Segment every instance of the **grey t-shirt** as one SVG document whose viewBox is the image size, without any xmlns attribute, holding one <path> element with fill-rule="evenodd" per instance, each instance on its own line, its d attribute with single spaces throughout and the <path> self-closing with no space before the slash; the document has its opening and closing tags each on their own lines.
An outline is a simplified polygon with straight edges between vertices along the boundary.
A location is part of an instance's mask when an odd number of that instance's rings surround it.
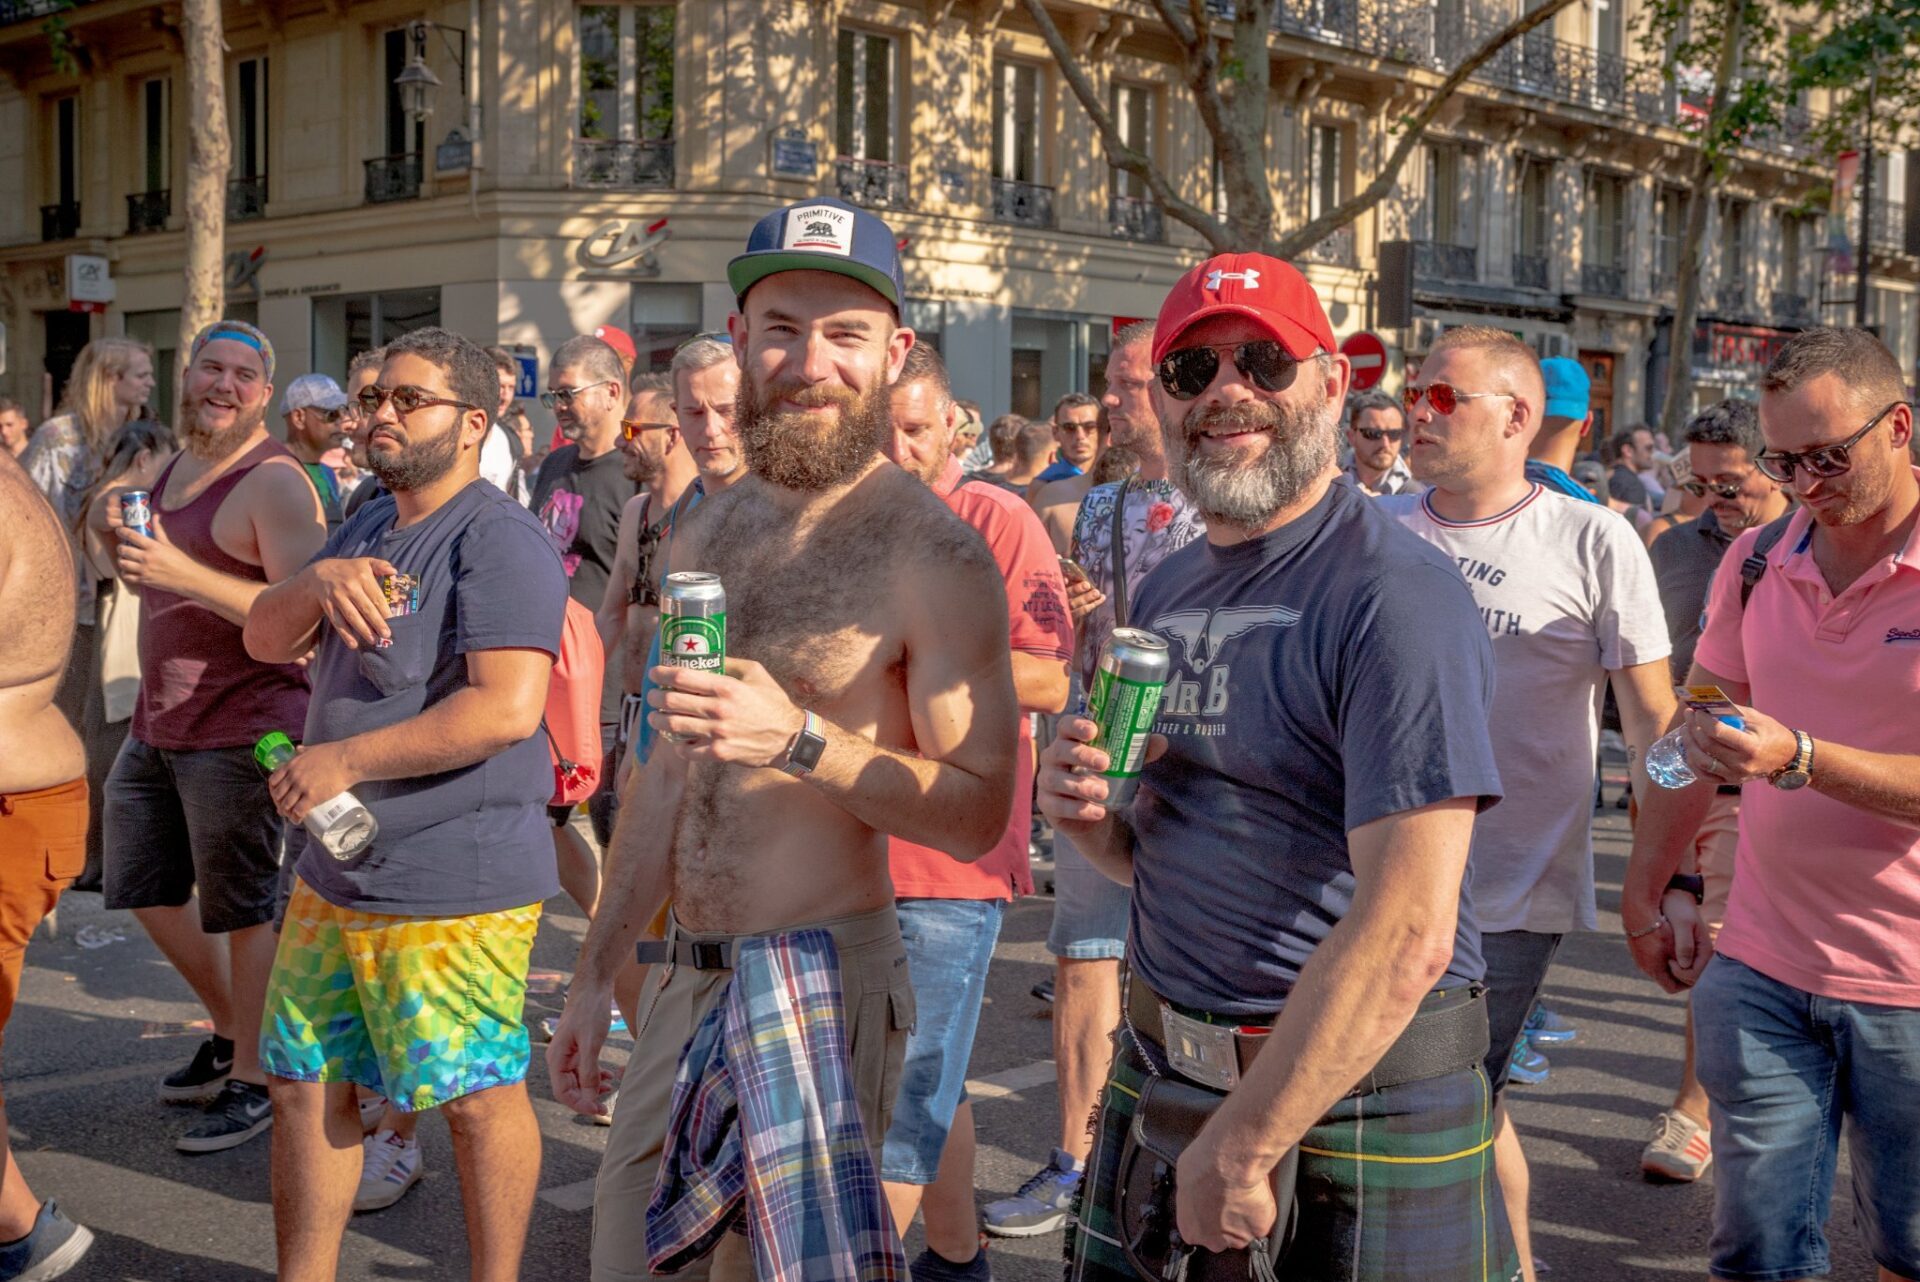
<svg viewBox="0 0 1920 1282">
<path fill-rule="evenodd" d="M 1714 513 L 1708 509 L 1692 521 L 1668 529 L 1656 539 L 1649 550 L 1672 644 L 1671 669 L 1675 683 L 1683 683 L 1691 667 L 1694 651 L 1703 630 L 1708 588 L 1732 539 L 1720 525 Z"/>
<path fill-rule="evenodd" d="M 427 518 L 405 529 L 394 530 L 397 506 L 389 493 L 368 502 L 314 558 L 376 556 L 419 579 L 418 610 L 390 621 L 391 647 L 355 652 L 327 626 L 308 671 L 312 686 L 304 742 L 331 742 L 412 719 L 467 686 L 467 654 L 491 649 L 530 648 L 558 655 L 568 584 L 558 555 L 536 518 L 488 482 L 477 479 Z M 289 845 L 298 875 L 329 901 L 347 909 L 401 916 L 467 916 L 543 901 L 559 889 L 546 805 L 554 786 L 546 737 L 538 731 L 490 758 L 458 769 L 411 779 L 362 782 L 352 790 L 379 822 L 379 834 L 368 849 L 350 860 L 336 860 L 295 825 Z"/>
<path fill-rule="evenodd" d="M 1522 500 L 1498 516 L 1462 525 L 1444 520 L 1431 509 L 1431 494 L 1376 499 L 1382 510 L 1453 560 L 1475 600 L 1492 643 L 1497 678 L 1492 723 L 1495 752 L 1506 800 L 1476 821 L 1473 850 L 1473 901 L 1483 931 L 1563 932 L 1597 927 L 1590 834 L 1601 688 L 1608 672 L 1667 658 L 1670 646 L 1650 561 L 1631 524 L 1609 509 L 1560 495 L 1536 483 Z"/>
<path fill-rule="evenodd" d="M 1438 553 L 1410 536 L 1353 487 L 1334 483 L 1313 510 L 1267 535 L 1225 548 L 1200 540 L 1166 558 L 1140 587 L 1133 623 L 1167 639 L 1173 667 L 1154 728 L 1170 739 L 1166 755 L 1146 766 L 1132 816 L 1136 839 L 1129 962 L 1155 992 L 1178 1003 L 1220 1015 L 1270 1014 L 1280 1009 L 1307 959 L 1351 908 L 1356 887 L 1347 834 L 1377 819 L 1459 797 L 1493 800 L 1502 792 L 1486 725 L 1494 670 L 1487 638 L 1458 576 Z M 1441 986 L 1456 986 L 1484 976 L 1468 871 L 1464 880 L 1453 954 Z"/>
</svg>

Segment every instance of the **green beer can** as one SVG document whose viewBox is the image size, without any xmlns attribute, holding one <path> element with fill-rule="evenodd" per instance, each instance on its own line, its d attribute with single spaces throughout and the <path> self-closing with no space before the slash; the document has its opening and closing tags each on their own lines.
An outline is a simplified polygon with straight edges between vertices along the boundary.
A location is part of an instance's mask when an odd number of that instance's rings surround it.
<svg viewBox="0 0 1920 1282">
<path fill-rule="evenodd" d="M 726 599 L 720 577 L 712 573 L 681 572 L 668 575 L 661 599 L 661 639 L 663 659 L 670 664 L 698 671 L 724 673 L 726 650 Z"/>
<path fill-rule="evenodd" d="M 1110 810 L 1126 805 L 1134 798 L 1160 700 L 1170 672 L 1170 657 L 1167 645 L 1158 635 L 1139 629 L 1118 627 L 1103 645 L 1089 696 L 1088 715 L 1097 725 L 1094 745 L 1109 754 L 1109 768 L 1101 774 L 1109 786 L 1105 807 Z"/>
</svg>

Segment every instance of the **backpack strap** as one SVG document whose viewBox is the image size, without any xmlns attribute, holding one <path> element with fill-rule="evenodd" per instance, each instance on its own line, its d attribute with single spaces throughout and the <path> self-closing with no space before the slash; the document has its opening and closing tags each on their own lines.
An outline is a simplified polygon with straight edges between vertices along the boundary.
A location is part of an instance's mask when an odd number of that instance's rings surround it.
<svg viewBox="0 0 1920 1282">
<path fill-rule="evenodd" d="M 1758 535 L 1750 555 L 1743 562 L 1741 568 L 1740 602 L 1744 611 L 1754 589 L 1765 573 L 1768 565 L 1768 555 L 1784 536 L 1796 511 L 1790 510 L 1763 528 Z"/>
<path fill-rule="evenodd" d="M 1110 539 L 1110 557 L 1114 579 L 1113 601 L 1116 628 L 1128 627 L 1129 623 L 1129 597 L 1126 573 L 1124 539 L 1125 519 L 1124 510 L 1131 479 L 1130 475 L 1120 483 L 1112 515 Z"/>
</svg>

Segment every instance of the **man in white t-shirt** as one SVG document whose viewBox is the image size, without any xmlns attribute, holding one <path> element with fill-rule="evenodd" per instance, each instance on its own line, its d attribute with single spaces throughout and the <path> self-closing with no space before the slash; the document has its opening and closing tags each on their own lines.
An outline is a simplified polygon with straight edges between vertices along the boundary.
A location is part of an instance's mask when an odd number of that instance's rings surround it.
<svg viewBox="0 0 1920 1282">
<path fill-rule="evenodd" d="M 523 505 L 527 503 L 529 495 L 525 469 L 521 467 L 517 436 L 502 421 L 517 399 L 518 365 L 513 355 L 500 346 L 486 349 L 495 366 L 499 393 L 496 411 L 481 449 L 480 475 Z"/>
<path fill-rule="evenodd" d="M 1619 700 L 1632 775 L 1644 785 L 1643 755 L 1673 714 L 1666 622 L 1649 558 L 1633 529 L 1606 509 L 1547 490 L 1524 475 L 1528 447 L 1540 423 L 1546 395 L 1533 351 L 1504 330 L 1473 326 L 1450 330 L 1437 341 L 1410 387 L 1410 465 L 1426 494 L 1382 497 L 1383 509 L 1455 560 L 1481 611 L 1492 639 L 1497 681 L 1490 727 L 1505 800 L 1476 820 L 1471 859 L 1475 912 L 1483 933 L 1492 1044 L 1485 1067 L 1497 1099 L 1520 1034 L 1564 934 L 1597 927 L 1590 834 L 1600 688 L 1611 677 Z M 1534 1279 L 1526 1212 L 1527 1167 L 1504 1106 L 1497 1117 L 1496 1163 L 1527 1282 Z"/>
</svg>

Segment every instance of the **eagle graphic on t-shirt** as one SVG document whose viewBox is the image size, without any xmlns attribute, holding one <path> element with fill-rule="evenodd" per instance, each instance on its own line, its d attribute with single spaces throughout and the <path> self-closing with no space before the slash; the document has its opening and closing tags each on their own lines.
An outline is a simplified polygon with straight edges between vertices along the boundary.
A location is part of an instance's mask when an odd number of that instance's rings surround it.
<svg viewBox="0 0 1920 1282">
<path fill-rule="evenodd" d="M 1179 640 L 1184 649 L 1189 667 L 1197 674 L 1213 663 L 1228 642 L 1260 626 L 1293 626 L 1302 617 L 1298 611 L 1282 606 L 1245 606 L 1175 611 L 1161 616 L 1150 625 L 1153 631 Z"/>
</svg>

